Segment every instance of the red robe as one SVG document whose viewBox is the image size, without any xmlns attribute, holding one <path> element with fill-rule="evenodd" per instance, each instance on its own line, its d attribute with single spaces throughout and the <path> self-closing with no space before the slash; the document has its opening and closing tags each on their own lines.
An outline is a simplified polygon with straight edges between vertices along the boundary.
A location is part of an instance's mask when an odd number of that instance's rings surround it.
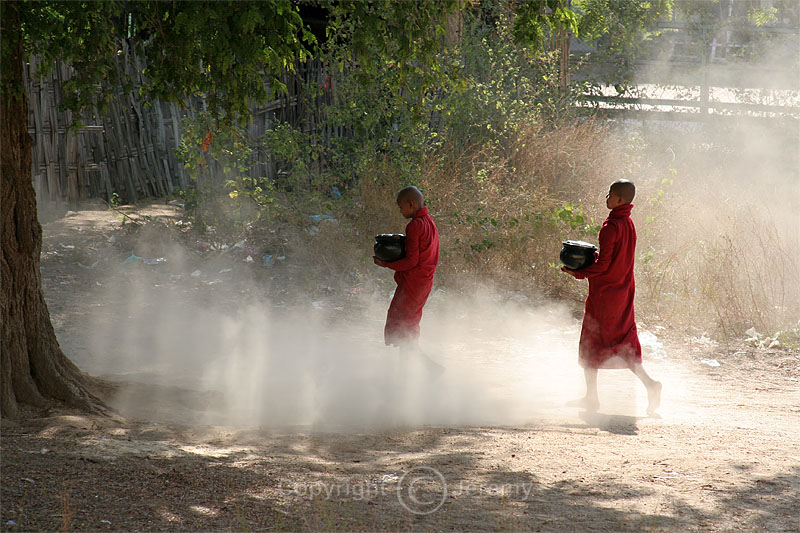
<svg viewBox="0 0 800 533">
<path fill-rule="evenodd" d="M 394 278 L 398 286 L 388 310 L 384 333 L 386 345 L 398 345 L 416 342 L 419 336 L 422 311 L 431 290 L 439 255 L 439 242 L 438 231 L 430 215 L 427 207 L 422 207 L 406 226 L 405 258 L 382 264 L 395 271 Z"/>
<path fill-rule="evenodd" d="M 626 204 L 613 209 L 599 231 L 599 253 L 594 264 L 574 272 L 577 279 L 589 278 L 589 287 L 579 345 L 579 363 L 583 368 L 630 368 L 642 362 L 641 349 L 634 317 L 634 296 L 635 292 L 634 269 L 636 238 L 636 230 L 630 215 L 633 204 Z"/>
</svg>

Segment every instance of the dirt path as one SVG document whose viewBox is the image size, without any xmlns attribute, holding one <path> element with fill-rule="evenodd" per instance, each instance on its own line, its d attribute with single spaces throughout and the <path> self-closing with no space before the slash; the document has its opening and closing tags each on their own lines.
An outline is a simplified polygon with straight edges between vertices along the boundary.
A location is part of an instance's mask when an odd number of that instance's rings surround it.
<svg viewBox="0 0 800 533">
<path fill-rule="evenodd" d="M 579 327 L 567 308 L 512 297 L 436 294 L 427 311 L 422 333 L 430 354 L 448 369 L 440 379 L 431 379 L 422 369 L 406 366 L 377 342 L 389 286 L 381 281 L 347 288 L 317 284 L 299 291 L 286 287 L 292 257 L 279 270 L 252 263 L 236 253 L 197 251 L 194 240 L 179 231 L 180 212 L 175 207 L 152 205 L 130 216 L 152 218 L 141 229 L 120 229 L 120 216 L 100 207 L 67 214 L 46 225 L 42 267 L 48 303 L 62 347 L 85 371 L 127 384 L 110 401 L 125 417 L 114 421 L 61 411 L 2 426 L 2 530 L 202 530 L 317 529 L 500 530 L 800 530 L 800 357 L 796 352 L 756 349 L 742 344 L 722 346 L 699 334 L 677 336 L 660 329 L 641 328 L 656 335 L 644 361 L 650 372 L 664 383 L 663 405 L 657 418 L 644 417 L 645 393 L 627 372 L 600 374 L 601 411 L 592 417 L 563 405 L 581 391 L 581 375 L 573 357 Z M 131 245 L 139 258 L 166 257 L 166 264 L 123 263 Z"/>
</svg>

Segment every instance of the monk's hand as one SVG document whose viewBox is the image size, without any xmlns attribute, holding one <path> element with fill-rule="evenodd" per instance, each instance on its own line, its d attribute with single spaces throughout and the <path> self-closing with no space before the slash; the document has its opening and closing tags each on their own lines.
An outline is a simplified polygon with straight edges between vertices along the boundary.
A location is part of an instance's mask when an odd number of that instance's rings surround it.
<svg viewBox="0 0 800 533">
<path fill-rule="evenodd" d="M 375 256 L 373 256 L 373 260 L 376 265 L 383 267 L 385 266 L 385 262 L 379 259 Z"/>
</svg>

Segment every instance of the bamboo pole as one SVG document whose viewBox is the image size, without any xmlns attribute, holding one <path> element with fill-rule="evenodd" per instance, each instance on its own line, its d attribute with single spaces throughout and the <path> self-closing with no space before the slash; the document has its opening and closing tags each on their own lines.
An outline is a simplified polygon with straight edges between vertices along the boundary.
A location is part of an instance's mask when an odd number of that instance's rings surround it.
<svg viewBox="0 0 800 533">
<path fill-rule="evenodd" d="M 193 116 L 194 110 L 191 105 L 184 109 L 172 103 L 154 101 L 148 107 L 136 98 L 135 87 L 144 83 L 141 59 L 125 47 L 117 69 L 118 78 L 129 73 L 134 81 L 134 91 L 127 94 L 117 93 L 110 103 L 108 111 L 79 133 L 69 129 L 72 121 L 71 114 L 60 109 L 62 84 L 71 76 L 70 68 L 61 63 L 47 76 L 39 78 L 34 75 L 40 63 L 36 57 L 26 67 L 26 86 L 30 99 L 29 129 L 34 137 L 32 165 L 32 174 L 40 198 L 55 201 L 72 201 L 89 196 L 104 196 L 110 199 L 115 192 L 123 195 L 128 201 L 135 202 L 143 196 L 171 194 L 177 187 L 185 188 L 189 185 L 183 165 L 175 155 L 181 141 L 180 116 Z M 328 76 L 321 62 L 313 61 L 305 65 L 298 65 L 297 75 L 284 75 L 283 80 L 288 90 L 263 106 L 254 107 L 255 118 L 246 126 L 247 135 L 256 148 L 250 159 L 250 175 L 255 179 L 275 179 L 275 168 L 271 156 L 258 146 L 266 133 L 278 120 L 299 126 L 325 147 L 330 147 L 336 138 L 350 134 L 344 127 L 327 125 L 325 106 L 335 100 L 335 77 Z M 322 93 L 304 94 L 305 86 L 316 84 L 325 89 Z M 324 169 L 324 161 L 319 161 L 318 173 Z"/>
</svg>

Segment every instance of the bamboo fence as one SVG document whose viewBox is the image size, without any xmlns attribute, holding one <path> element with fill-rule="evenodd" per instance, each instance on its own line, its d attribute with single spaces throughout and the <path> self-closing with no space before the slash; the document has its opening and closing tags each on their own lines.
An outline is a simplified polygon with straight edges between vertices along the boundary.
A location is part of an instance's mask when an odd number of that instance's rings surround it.
<svg viewBox="0 0 800 533">
<path fill-rule="evenodd" d="M 143 198 L 164 197 L 178 189 L 186 189 L 191 181 L 175 152 L 181 142 L 181 120 L 194 115 L 202 102 L 190 102 L 184 107 L 157 100 L 144 100 L 137 95 L 144 82 L 142 59 L 123 48 L 117 74 L 128 74 L 134 81 L 134 89 L 126 93 L 111 85 L 104 90 L 114 91 L 106 113 L 87 113 L 82 118 L 82 127 L 76 130 L 69 127 L 73 124 L 73 114 L 61 108 L 63 84 L 71 77 L 70 67 L 60 61 L 47 76 L 39 76 L 40 61 L 34 57 L 25 69 L 29 112 L 29 132 L 33 138 L 32 171 L 34 185 L 39 202 L 74 203 L 85 198 L 103 198 L 110 201 L 115 193 L 125 202 L 135 203 Z M 279 121 L 319 132 L 323 143 L 328 144 L 333 136 L 345 134 L 342 129 L 325 126 L 325 106 L 334 96 L 335 82 L 319 60 L 297 65 L 297 72 L 283 77 L 288 93 L 267 104 L 253 108 L 253 119 L 246 125 L 250 141 L 258 144 L 269 129 Z M 249 163 L 249 177 L 273 179 L 276 173 L 275 166 L 266 150 L 254 150 Z M 311 96 L 304 93 L 310 83 L 327 89 L 322 96 Z"/>
<path fill-rule="evenodd" d="M 26 67 L 26 84 L 29 112 L 29 131 L 33 137 L 32 176 L 39 201 L 72 202 L 91 197 L 111 198 L 115 193 L 127 201 L 135 202 L 142 198 L 164 196 L 188 184 L 182 164 L 175 159 L 174 151 L 180 141 L 179 122 L 182 110 L 178 106 L 157 101 L 145 102 L 134 96 L 134 92 L 126 94 L 116 91 L 108 106 L 108 111 L 101 116 L 87 113 L 82 118 L 83 127 L 72 130 L 73 114 L 61 108 L 63 84 L 70 78 L 70 68 L 59 62 L 48 75 L 41 77 L 36 73 L 41 63 L 34 58 Z M 134 73 L 137 85 L 141 83 L 141 67 L 134 58 L 127 57 L 118 67 Z"/>
</svg>

